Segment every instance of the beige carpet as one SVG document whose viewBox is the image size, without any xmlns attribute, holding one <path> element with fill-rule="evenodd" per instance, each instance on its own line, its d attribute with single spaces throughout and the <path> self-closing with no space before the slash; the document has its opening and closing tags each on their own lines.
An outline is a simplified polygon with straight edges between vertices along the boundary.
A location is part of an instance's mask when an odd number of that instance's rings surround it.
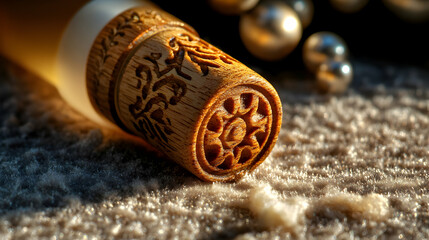
<svg viewBox="0 0 429 240">
<path fill-rule="evenodd" d="M 252 174 L 234 184 L 204 183 L 177 165 L 143 150 L 139 143 L 106 129 L 101 129 L 70 108 L 59 96 L 53 87 L 29 74 L 0 70 L 0 239 L 236 239 L 242 240 L 265 239 L 424 239 L 429 237 L 429 72 L 421 69 L 355 61 L 356 77 L 352 88 L 345 95 L 327 97 L 308 90 L 311 81 L 280 75 L 270 77 L 279 91 L 284 105 L 284 122 L 279 141 L 268 159 Z"/>
</svg>

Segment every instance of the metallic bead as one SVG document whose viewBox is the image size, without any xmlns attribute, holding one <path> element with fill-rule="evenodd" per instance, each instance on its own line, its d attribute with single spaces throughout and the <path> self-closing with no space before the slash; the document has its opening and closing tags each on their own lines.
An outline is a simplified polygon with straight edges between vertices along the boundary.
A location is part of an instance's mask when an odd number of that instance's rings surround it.
<svg viewBox="0 0 429 240">
<path fill-rule="evenodd" d="M 320 91 L 326 93 L 341 93 L 345 91 L 352 80 L 353 76 L 353 70 L 351 64 L 347 61 L 341 61 L 329 60 L 320 65 L 316 75 L 317 79 L 317 86 Z"/>
<path fill-rule="evenodd" d="M 213 9 L 223 14 L 228 15 L 238 15 L 251 9 L 256 6 L 259 1 L 260 0 L 209 0 L 208 2 Z"/>
<path fill-rule="evenodd" d="M 329 60 L 333 60 L 340 61 L 346 60 L 348 56 L 348 50 L 347 46 L 345 42 L 342 38 L 335 34 L 330 32 L 319 32 L 311 35 L 305 42 L 303 48 L 303 60 L 305 65 L 311 72 L 315 73 L 319 66 L 323 63 Z"/>
<path fill-rule="evenodd" d="M 302 36 L 302 27 L 298 16 L 292 8 L 288 7 L 285 3 L 278 1 L 264 1 L 251 11 L 242 15 L 240 19 L 239 28 L 241 38 L 248 51 L 257 57 L 263 60 L 273 61 L 281 59 L 293 51 L 298 44 Z"/>
<path fill-rule="evenodd" d="M 297 14 L 301 22 L 303 28 L 306 28 L 311 22 L 313 18 L 314 12 L 314 6 L 312 1 L 310 0 L 284 0 L 284 2 L 294 10 Z"/>
<path fill-rule="evenodd" d="M 336 9 L 342 12 L 347 13 L 354 13 L 359 11 L 364 7 L 365 7 L 368 2 L 368 0 L 330 0 L 331 5 Z"/>
<path fill-rule="evenodd" d="M 383 0 L 384 4 L 394 13 L 399 17 L 404 20 L 412 22 L 421 22 L 429 20 L 429 1 L 425 0 Z"/>
</svg>

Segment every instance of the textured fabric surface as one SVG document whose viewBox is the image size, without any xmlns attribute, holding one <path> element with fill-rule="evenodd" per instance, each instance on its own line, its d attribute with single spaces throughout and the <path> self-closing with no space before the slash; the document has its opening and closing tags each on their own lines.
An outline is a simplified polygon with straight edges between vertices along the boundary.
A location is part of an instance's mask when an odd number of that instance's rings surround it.
<svg viewBox="0 0 429 240">
<path fill-rule="evenodd" d="M 285 114 L 279 140 L 271 154 L 258 169 L 237 183 L 204 183 L 174 163 L 144 149 L 138 141 L 108 129 L 102 129 L 69 107 L 60 97 L 53 87 L 31 75 L 15 70 L 6 72 L 4 66 L 0 72 L 0 239 L 62 238 L 95 239 L 233 239 L 242 240 L 265 239 L 350 239 L 369 238 L 394 239 L 429 238 L 429 86 L 429 73 L 425 70 L 402 66 L 396 67 L 375 63 L 354 62 L 356 74 L 352 88 L 342 96 L 322 96 L 311 90 L 312 83 L 301 76 L 270 76 L 281 96 Z"/>
</svg>

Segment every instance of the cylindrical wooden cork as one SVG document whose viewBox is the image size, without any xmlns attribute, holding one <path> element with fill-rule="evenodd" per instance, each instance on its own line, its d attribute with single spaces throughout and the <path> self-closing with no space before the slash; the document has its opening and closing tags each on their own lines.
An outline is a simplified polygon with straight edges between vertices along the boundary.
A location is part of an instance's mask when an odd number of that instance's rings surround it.
<svg viewBox="0 0 429 240">
<path fill-rule="evenodd" d="M 116 17 L 100 32 L 93 45 L 87 62 L 87 88 L 92 103 L 99 113 L 126 131 L 139 136 L 168 157 L 178 163 L 203 180 L 208 181 L 229 181 L 236 180 L 259 165 L 267 156 L 276 142 L 280 128 L 282 111 L 280 99 L 274 88 L 262 77 L 233 58 L 199 38 L 195 30 L 178 19 L 154 6 L 146 6 L 128 10 Z"/>
</svg>

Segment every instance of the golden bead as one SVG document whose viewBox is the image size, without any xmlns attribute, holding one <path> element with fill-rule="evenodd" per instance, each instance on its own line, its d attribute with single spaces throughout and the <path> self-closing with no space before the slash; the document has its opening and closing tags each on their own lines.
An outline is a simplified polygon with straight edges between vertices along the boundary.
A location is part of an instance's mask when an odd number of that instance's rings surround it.
<svg viewBox="0 0 429 240">
<path fill-rule="evenodd" d="M 368 0 L 330 0 L 331 5 L 336 9 L 342 12 L 347 13 L 354 13 L 359 11 L 364 7 L 365 7 L 368 2 Z"/>
<path fill-rule="evenodd" d="M 326 93 L 341 93 L 345 91 L 352 80 L 353 76 L 353 70 L 351 64 L 347 61 L 340 61 L 330 60 L 320 65 L 316 75 L 317 79 L 317 86 L 320 91 Z"/>
<path fill-rule="evenodd" d="M 306 28 L 311 22 L 313 18 L 314 12 L 314 6 L 312 1 L 310 0 L 285 0 L 285 3 L 293 9 L 297 14 L 301 22 L 303 28 Z"/>
<path fill-rule="evenodd" d="M 223 14 L 228 15 L 238 15 L 251 9 L 256 6 L 259 1 L 260 0 L 208 0 L 209 3 L 212 8 L 217 11 Z"/>
<path fill-rule="evenodd" d="M 303 48 L 303 60 L 305 65 L 311 72 L 315 73 L 319 66 L 323 63 L 329 60 L 333 60 L 340 61 L 346 60 L 348 56 L 348 50 L 347 46 L 345 42 L 342 38 L 335 34 L 330 32 L 319 32 L 311 35 L 305 42 Z"/>
<path fill-rule="evenodd" d="M 391 11 L 404 20 L 412 22 L 420 22 L 429 20 L 429 1 L 425 0 L 383 0 L 384 3 Z"/>
<path fill-rule="evenodd" d="M 298 16 L 295 11 L 282 2 L 276 1 L 264 1 L 251 11 L 242 15 L 240 20 L 239 29 L 241 38 L 248 51 L 257 57 L 263 60 L 273 61 L 281 59 L 293 51 L 298 44 L 302 36 L 302 27 Z"/>
</svg>

